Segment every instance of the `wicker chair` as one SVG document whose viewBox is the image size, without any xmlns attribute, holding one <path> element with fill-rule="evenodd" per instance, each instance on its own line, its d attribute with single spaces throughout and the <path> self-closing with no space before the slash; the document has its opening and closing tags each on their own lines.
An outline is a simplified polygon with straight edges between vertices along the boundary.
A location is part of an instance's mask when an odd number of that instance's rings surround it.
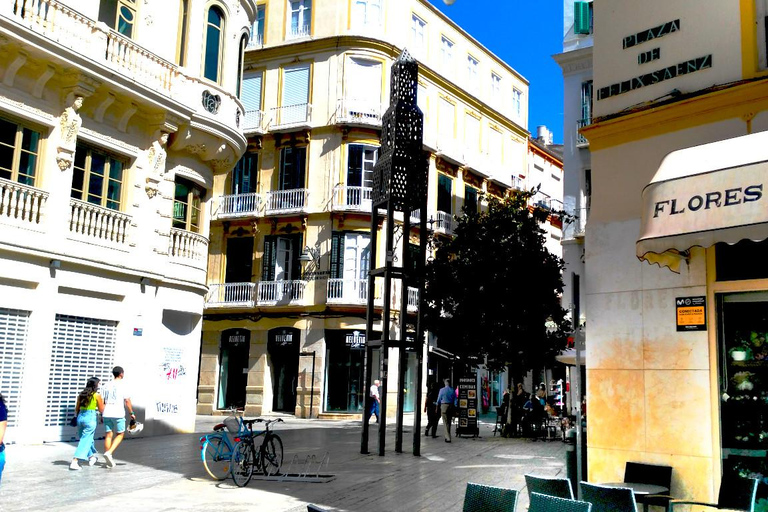
<svg viewBox="0 0 768 512">
<path fill-rule="evenodd" d="M 514 512 L 518 496 L 518 491 L 510 489 L 471 483 L 467 483 L 466 492 L 463 507 L 463 512 Z"/>
<path fill-rule="evenodd" d="M 565 478 L 549 478 L 527 474 L 526 473 L 525 478 L 527 488 L 530 497 L 532 493 L 537 493 L 549 496 L 570 499 L 574 498 L 571 484 L 569 479 Z"/>
<path fill-rule="evenodd" d="M 592 504 L 592 512 L 636 512 L 637 508 L 633 490 L 629 488 L 609 487 L 580 482 L 581 494 L 582 500 Z"/>
<path fill-rule="evenodd" d="M 534 492 L 530 494 L 530 501 L 529 512 L 590 512 L 592 505 L 586 502 L 556 497 Z"/>
<path fill-rule="evenodd" d="M 672 512 L 675 506 L 684 504 L 695 505 L 720 509 L 724 509 L 739 510 L 749 512 L 754 512 L 756 492 L 758 484 L 758 480 L 739 477 L 734 475 L 725 475 L 722 479 L 717 503 L 711 503 L 677 500 L 671 500 L 668 510 Z"/>
<path fill-rule="evenodd" d="M 627 462 L 625 468 L 624 483 L 638 483 L 656 485 L 670 489 L 672 476 L 672 467 L 668 466 L 648 464 L 635 462 Z M 671 498 L 666 496 L 637 496 L 636 499 L 639 504 L 643 504 L 646 510 L 648 505 L 659 506 L 666 509 Z"/>
</svg>

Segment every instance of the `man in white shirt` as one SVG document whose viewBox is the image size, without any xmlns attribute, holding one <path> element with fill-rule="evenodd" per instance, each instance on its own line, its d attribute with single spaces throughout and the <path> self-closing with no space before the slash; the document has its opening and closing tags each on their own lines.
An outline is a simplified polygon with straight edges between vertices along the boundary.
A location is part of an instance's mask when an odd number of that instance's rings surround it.
<svg viewBox="0 0 768 512">
<path fill-rule="evenodd" d="M 135 419 L 131 401 L 123 382 L 124 372 L 123 368 L 119 366 L 115 366 L 112 372 L 114 377 L 113 381 L 106 385 L 100 390 L 105 406 L 102 415 L 106 431 L 105 438 L 105 449 L 104 456 L 108 468 L 114 468 L 113 454 L 122 441 L 125 433 L 125 409 L 127 406 L 131 419 Z"/>
<path fill-rule="evenodd" d="M 379 415 L 380 399 L 379 390 L 380 382 L 378 379 L 374 381 L 373 385 L 371 385 L 369 395 L 370 405 L 369 416 L 372 414 L 376 416 L 376 422 L 379 423 Z"/>
</svg>

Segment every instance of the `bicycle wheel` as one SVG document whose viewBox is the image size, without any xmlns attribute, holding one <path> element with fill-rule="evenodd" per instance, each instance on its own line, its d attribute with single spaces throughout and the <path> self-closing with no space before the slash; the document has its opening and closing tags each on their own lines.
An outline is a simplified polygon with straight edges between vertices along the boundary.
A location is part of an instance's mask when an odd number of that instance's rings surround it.
<svg viewBox="0 0 768 512">
<path fill-rule="evenodd" d="M 280 437 L 276 434 L 269 434 L 264 440 L 261 447 L 261 463 L 262 469 L 265 475 L 270 476 L 279 474 L 283 460 L 283 445 Z"/>
<path fill-rule="evenodd" d="M 254 468 L 254 452 L 252 446 L 252 441 L 248 440 L 241 440 L 235 446 L 232 452 L 231 467 L 231 471 L 233 479 L 236 485 L 240 487 L 247 485 L 253 476 Z"/>
<path fill-rule="evenodd" d="M 229 476 L 231 455 L 228 444 L 222 437 L 216 436 L 209 436 L 204 443 L 202 449 L 202 458 L 205 469 L 210 476 L 216 480 L 224 480 Z"/>
</svg>

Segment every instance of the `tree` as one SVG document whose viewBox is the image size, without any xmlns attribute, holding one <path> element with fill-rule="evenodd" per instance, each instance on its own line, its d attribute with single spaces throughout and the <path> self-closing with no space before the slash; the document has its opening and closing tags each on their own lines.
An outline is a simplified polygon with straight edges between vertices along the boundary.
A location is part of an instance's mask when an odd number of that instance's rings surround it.
<svg viewBox="0 0 768 512">
<path fill-rule="evenodd" d="M 459 218 L 452 239 L 434 239 L 435 255 L 426 265 L 426 297 L 425 326 L 437 336 L 439 346 L 465 359 L 487 355 L 490 367 L 494 369 L 509 367 L 514 377 L 520 377 L 530 369 L 542 367 L 565 347 L 569 324 L 565 318 L 566 311 L 561 307 L 563 261 L 544 247 L 544 232 L 541 226 L 551 212 L 540 208 L 528 208 L 528 202 L 536 190 L 515 193 L 501 200 L 491 198 L 485 212 L 466 212 Z"/>
</svg>

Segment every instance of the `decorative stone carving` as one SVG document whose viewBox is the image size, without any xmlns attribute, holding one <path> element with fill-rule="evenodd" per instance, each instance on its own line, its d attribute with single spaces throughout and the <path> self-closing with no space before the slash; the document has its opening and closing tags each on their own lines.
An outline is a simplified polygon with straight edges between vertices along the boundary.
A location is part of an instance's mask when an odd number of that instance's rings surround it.
<svg viewBox="0 0 768 512">
<path fill-rule="evenodd" d="M 78 133 L 82 124 L 82 120 L 80 116 L 77 112 L 82 106 L 84 100 L 83 96 L 75 95 L 70 106 L 66 108 L 60 117 L 59 123 L 60 133 L 60 141 L 56 158 L 59 168 L 63 171 L 68 169 L 71 165 L 73 161 L 77 138 Z"/>
<path fill-rule="evenodd" d="M 217 114 L 222 101 L 220 96 L 212 94 L 209 90 L 204 90 L 202 94 L 202 103 L 205 109 L 209 112 L 215 115 Z"/>
</svg>

